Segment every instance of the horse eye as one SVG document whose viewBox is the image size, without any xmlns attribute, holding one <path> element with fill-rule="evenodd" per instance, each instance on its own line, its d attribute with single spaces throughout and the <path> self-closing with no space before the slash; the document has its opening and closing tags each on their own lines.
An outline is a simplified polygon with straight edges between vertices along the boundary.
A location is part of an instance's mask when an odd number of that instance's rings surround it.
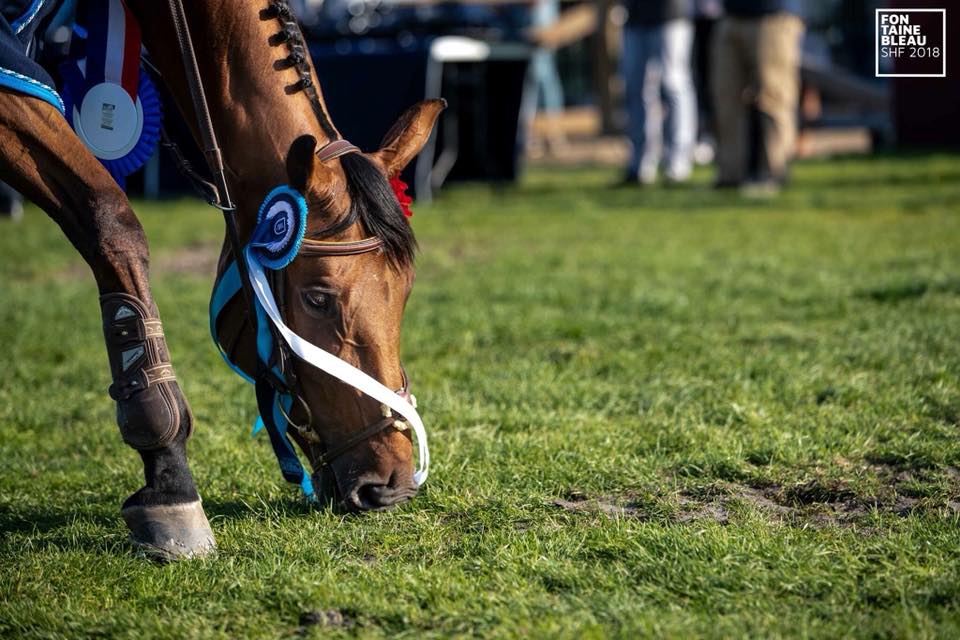
<svg viewBox="0 0 960 640">
<path fill-rule="evenodd" d="M 307 305 L 313 309 L 324 313 L 328 313 L 332 307 L 332 300 L 333 296 L 329 293 L 321 291 L 312 290 L 303 292 L 303 297 Z"/>
</svg>

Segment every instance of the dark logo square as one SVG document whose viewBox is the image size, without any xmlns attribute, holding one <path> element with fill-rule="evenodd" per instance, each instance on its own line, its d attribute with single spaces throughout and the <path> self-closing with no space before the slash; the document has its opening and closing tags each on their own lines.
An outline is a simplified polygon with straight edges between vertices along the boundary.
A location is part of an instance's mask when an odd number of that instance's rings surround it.
<svg viewBox="0 0 960 640">
<path fill-rule="evenodd" d="M 876 77 L 946 77 L 946 9 L 889 9 L 876 9 Z"/>
</svg>

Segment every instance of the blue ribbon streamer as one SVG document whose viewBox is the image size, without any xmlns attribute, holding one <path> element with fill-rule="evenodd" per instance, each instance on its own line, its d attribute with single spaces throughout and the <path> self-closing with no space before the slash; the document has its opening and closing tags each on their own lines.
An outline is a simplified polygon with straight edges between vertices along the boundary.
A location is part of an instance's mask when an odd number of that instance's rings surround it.
<svg viewBox="0 0 960 640">
<path fill-rule="evenodd" d="M 255 380 L 231 361 L 218 338 L 217 325 L 220 317 L 229 302 L 241 294 L 242 284 L 236 262 L 232 260 L 215 283 L 209 310 L 211 335 L 224 361 L 241 377 L 254 385 L 259 414 L 253 426 L 251 435 L 255 436 L 262 430 L 266 430 L 284 480 L 299 486 L 308 500 L 317 500 L 310 475 L 305 469 L 288 434 L 289 424 L 280 409 L 280 404 L 287 413 L 292 405 L 292 398 L 287 394 L 278 393 L 265 379 Z M 295 257 L 306 228 L 306 203 L 302 195 L 289 187 L 283 185 L 270 192 L 261 207 L 258 222 L 247 250 L 265 265 L 276 264 L 281 269 Z M 272 375 L 282 378 L 282 374 L 278 367 L 269 365 L 275 346 L 269 319 L 259 302 L 254 300 L 257 319 L 257 346 L 258 366 L 269 368 Z M 293 225 L 292 233 L 287 234 L 287 229 L 278 224 L 277 214 L 268 219 L 265 213 L 281 199 L 294 204 L 288 212 L 285 208 L 286 223 Z M 275 245 L 280 238 L 288 238 L 282 246 Z M 275 251 L 265 251 L 267 245 L 274 245 Z"/>
</svg>

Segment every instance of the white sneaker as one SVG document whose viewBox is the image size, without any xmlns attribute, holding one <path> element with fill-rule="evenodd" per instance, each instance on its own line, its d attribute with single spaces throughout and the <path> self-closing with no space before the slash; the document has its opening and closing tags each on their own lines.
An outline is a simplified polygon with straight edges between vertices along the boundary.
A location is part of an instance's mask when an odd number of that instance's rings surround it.
<svg viewBox="0 0 960 640">
<path fill-rule="evenodd" d="M 666 181 L 673 183 L 680 183 L 688 181 L 692 174 L 692 167 L 686 164 L 685 166 L 668 168 L 665 173 Z"/>
<path fill-rule="evenodd" d="M 655 165 L 651 167 L 642 167 L 638 173 L 638 181 L 641 185 L 648 186 L 655 184 L 657 179 L 657 167 Z"/>
</svg>

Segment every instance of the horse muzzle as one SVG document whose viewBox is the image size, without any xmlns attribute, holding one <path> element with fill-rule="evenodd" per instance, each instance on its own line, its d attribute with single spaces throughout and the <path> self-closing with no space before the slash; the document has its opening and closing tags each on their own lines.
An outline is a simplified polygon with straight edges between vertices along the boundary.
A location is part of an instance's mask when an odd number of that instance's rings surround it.
<svg viewBox="0 0 960 640">
<path fill-rule="evenodd" d="M 386 476 L 373 470 L 350 478 L 343 482 L 339 480 L 335 471 L 328 467 L 313 474 L 314 484 L 320 489 L 320 501 L 331 503 L 349 512 L 383 511 L 388 510 L 417 496 L 418 488 L 410 473 L 393 473 Z"/>
<path fill-rule="evenodd" d="M 358 478 L 342 500 L 342 505 L 349 511 L 358 512 L 387 510 L 411 499 L 417 494 L 418 489 L 411 479 L 406 483 L 398 486 L 383 482 L 376 474 L 367 474 Z"/>
</svg>

